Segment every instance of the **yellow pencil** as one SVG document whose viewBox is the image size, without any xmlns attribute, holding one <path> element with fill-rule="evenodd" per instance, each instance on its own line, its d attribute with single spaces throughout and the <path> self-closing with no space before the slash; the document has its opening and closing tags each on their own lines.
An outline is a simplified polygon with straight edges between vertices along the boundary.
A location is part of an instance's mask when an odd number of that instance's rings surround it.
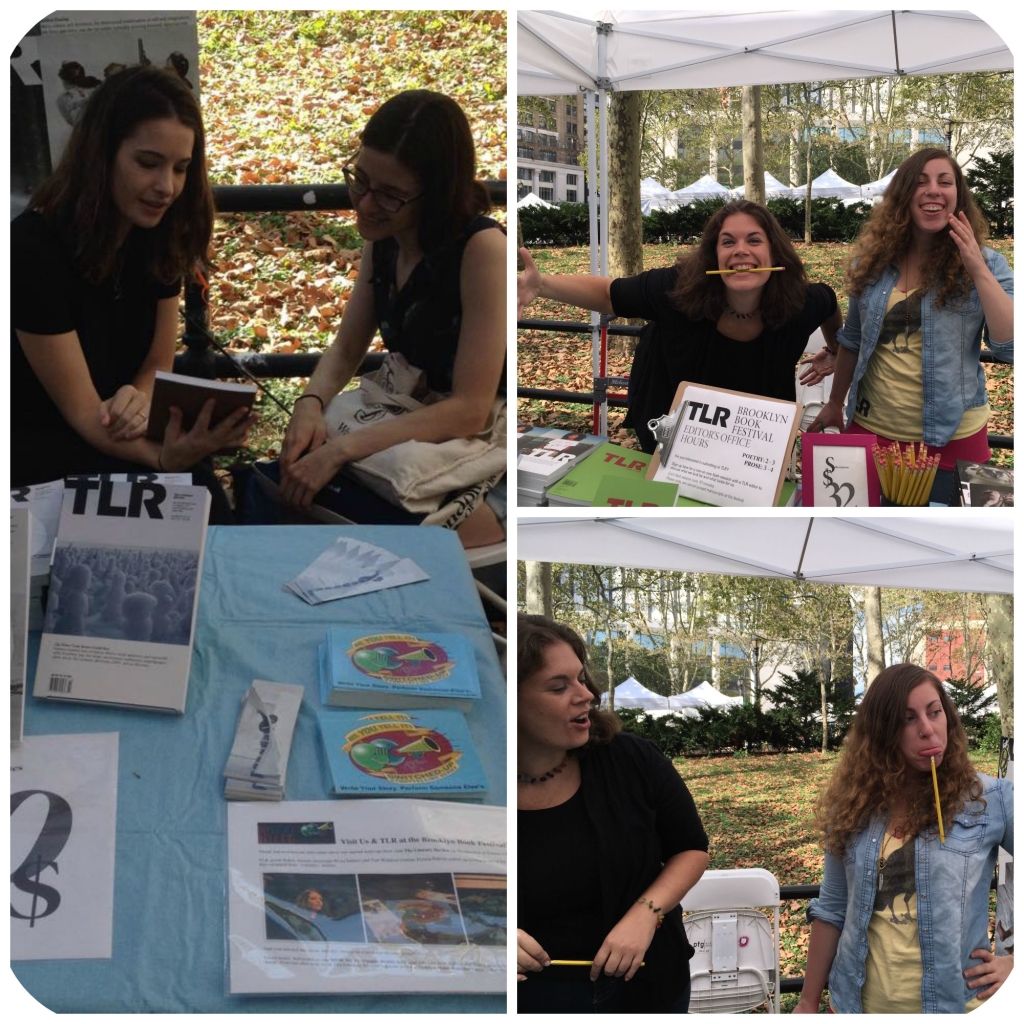
<svg viewBox="0 0 1024 1024">
<path fill-rule="evenodd" d="M 551 960 L 548 966 L 592 966 L 593 962 L 592 960 Z M 640 967 L 645 966 L 645 962 L 641 962 Z"/>
<path fill-rule="evenodd" d="M 723 270 L 707 270 L 705 275 L 721 275 L 738 273 L 784 271 L 786 269 L 783 265 L 776 267 L 758 267 L 747 270 L 733 270 L 729 269 Z"/>
<path fill-rule="evenodd" d="M 934 755 L 930 757 L 936 808 L 940 835 L 940 843 L 944 843 L 944 832 L 939 793 Z"/>
</svg>

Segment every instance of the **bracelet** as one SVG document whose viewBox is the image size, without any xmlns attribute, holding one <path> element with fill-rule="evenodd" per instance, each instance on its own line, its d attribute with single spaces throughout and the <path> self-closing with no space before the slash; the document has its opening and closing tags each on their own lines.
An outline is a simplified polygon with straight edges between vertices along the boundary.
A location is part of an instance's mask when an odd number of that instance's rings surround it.
<svg viewBox="0 0 1024 1024">
<path fill-rule="evenodd" d="M 317 400 L 320 405 L 320 411 L 324 411 L 324 400 L 314 393 L 304 393 L 295 400 L 295 404 L 304 399 L 311 398 Z"/>
<path fill-rule="evenodd" d="M 665 916 L 661 911 L 661 907 L 655 907 L 652 900 L 647 899 L 641 896 L 634 902 L 638 905 L 644 906 L 651 910 L 657 917 L 657 921 L 656 930 L 661 927 Z"/>
</svg>

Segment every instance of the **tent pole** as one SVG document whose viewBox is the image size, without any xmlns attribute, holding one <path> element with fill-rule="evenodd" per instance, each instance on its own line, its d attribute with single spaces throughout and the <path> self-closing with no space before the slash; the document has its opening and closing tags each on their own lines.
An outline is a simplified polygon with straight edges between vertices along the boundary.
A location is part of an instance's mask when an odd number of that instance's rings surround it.
<svg viewBox="0 0 1024 1024">
<path fill-rule="evenodd" d="M 608 222 L 608 208 L 610 196 L 608 142 L 607 47 L 612 25 L 608 23 L 599 23 L 597 29 L 598 57 L 597 63 L 598 73 L 600 116 L 600 148 L 599 152 L 601 197 L 599 250 L 600 256 L 600 276 L 608 277 L 608 251 L 609 245 Z M 602 332 L 598 328 L 594 333 L 594 358 L 595 396 L 600 395 L 599 414 L 599 435 L 608 436 L 608 415 L 607 392 L 604 382 L 598 390 L 596 378 L 605 376 L 605 368 L 602 364 L 601 349 Z"/>
<path fill-rule="evenodd" d="M 600 269 L 598 207 L 597 147 L 597 94 L 594 90 L 585 89 L 587 149 L 587 172 L 589 183 L 588 197 L 589 201 L 590 275 L 598 276 Z M 595 311 L 590 312 L 592 356 L 592 377 L 596 379 L 599 375 L 600 314 Z M 599 433 L 598 406 L 595 400 L 593 430 Z"/>
</svg>

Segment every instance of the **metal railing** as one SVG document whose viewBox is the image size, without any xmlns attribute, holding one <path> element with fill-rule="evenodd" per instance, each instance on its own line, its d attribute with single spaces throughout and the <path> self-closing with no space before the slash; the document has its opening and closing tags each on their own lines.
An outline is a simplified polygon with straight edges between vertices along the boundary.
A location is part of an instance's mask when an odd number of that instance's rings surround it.
<svg viewBox="0 0 1024 1024">
<path fill-rule="evenodd" d="M 517 387 L 517 397 L 522 398 L 591 406 L 603 396 L 593 392 L 578 392 L 566 390 Z M 527 319 L 516 322 L 519 329 L 583 334 L 590 335 L 594 328 L 590 323 Z M 1014 436 L 988 433 L 988 444 L 992 448 L 1013 450 L 1014 446 Z M 610 324 L 607 328 L 608 335 L 637 337 L 642 330 L 640 326 Z M 627 408 L 627 399 L 607 394 L 606 398 L 609 408 Z M 982 350 L 979 360 L 984 363 L 998 363 L 992 353 Z"/>
<path fill-rule="evenodd" d="M 268 212 L 310 212 L 353 209 L 347 186 L 343 184 L 213 186 L 213 195 L 218 214 Z M 178 372 L 206 378 L 237 377 L 239 372 L 231 360 L 211 346 L 207 331 L 207 306 L 202 287 L 193 281 L 186 286 L 185 301 L 186 325 L 183 340 L 185 351 L 176 356 L 174 365 Z M 236 364 L 240 364 L 255 378 L 309 377 L 320 359 L 320 353 L 271 354 L 244 353 L 232 356 Z M 507 186 L 505 181 L 485 181 L 493 206 L 505 207 L 507 203 Z M 379 365 L 382 355 L 367 355 L 358 372 L 362 373 Z"/>
</svg>

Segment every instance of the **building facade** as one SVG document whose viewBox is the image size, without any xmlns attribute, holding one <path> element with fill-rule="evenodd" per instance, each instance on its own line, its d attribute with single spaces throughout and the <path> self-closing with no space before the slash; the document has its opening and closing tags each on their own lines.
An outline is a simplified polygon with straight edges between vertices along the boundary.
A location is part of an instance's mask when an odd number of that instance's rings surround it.
<svg viewBox="0 0 1024 1024">
<path fill-rule="evenodd" d="M 581 165 L 585 119 L 582 97 L 571 96 L 558 98 L 522 97 L 517 114 L 517 200 L 532 192 L 546 202 L 586 202 L 584 171 Z"/>
</svg>

